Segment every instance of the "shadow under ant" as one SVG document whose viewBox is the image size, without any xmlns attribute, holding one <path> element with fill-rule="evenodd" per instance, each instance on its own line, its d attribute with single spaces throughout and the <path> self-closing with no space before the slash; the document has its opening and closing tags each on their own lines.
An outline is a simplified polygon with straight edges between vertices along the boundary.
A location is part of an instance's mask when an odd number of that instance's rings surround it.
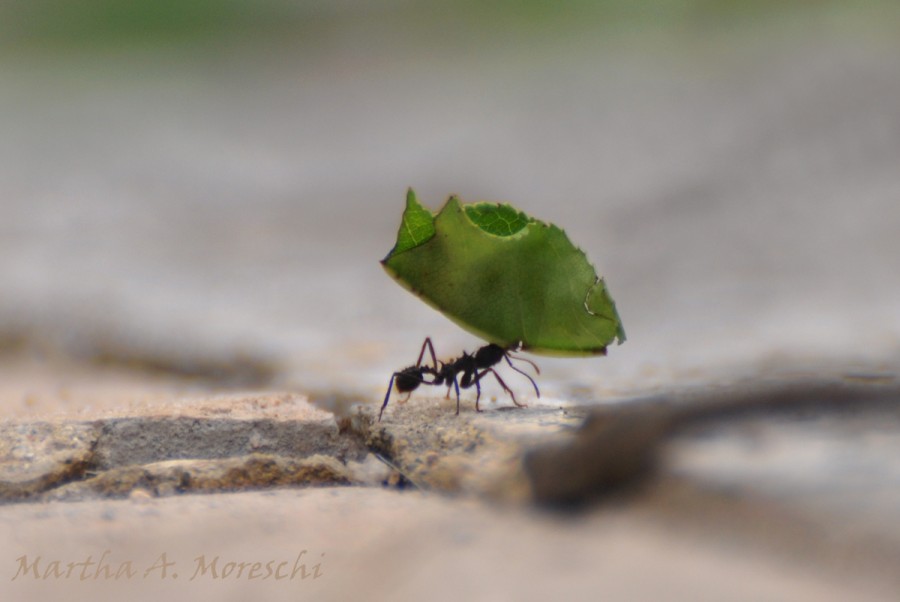
<svg viewBox="0 0 900 602">
<path fill-rule="evenodd" d="M 481 412 L 479 405 L 481 391 L 480 380 L 489 373 L 493 375 L 517 407 L 527 407 L 518 402 L 513 393 L 493 367 L 504 359 L 512 369 L 528 378 L 540 398 L 540 392 L 536 383 L 532 377 L 512 363 L 512 359 L 528 362 L 540 375 L 539 367 L 528 359 L 510 355 L 510 350 L 494 344 L 489 344 L 480 348 L 471 354 L 465 352 L 458 358 L 448 362 L 438 361 L 430 338 L 427 336 L 423 344 L 416 364 L 393 373 L 379 415 L 380 422 L 395 384 L 398 392 L 407 394 L 406 401 L 411 393 L 421 385 L 447 385 L 447 396 L 449 396 L 451 388 L 455 389 L 457 399 L 456 416 L 460 409 L 460 388 L 467 389 L 474 385 L 476 389 L 475 411 Z M 430 352 L 432 366 L 422 364 L 426 349 Z"/>
</svg>

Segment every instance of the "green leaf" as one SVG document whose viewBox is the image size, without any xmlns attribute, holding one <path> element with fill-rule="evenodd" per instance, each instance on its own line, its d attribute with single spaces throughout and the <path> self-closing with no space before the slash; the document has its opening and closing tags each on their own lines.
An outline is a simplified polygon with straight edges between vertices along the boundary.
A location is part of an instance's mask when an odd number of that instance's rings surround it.
<svg viewBox="0 0 900 602">
<path fill-rule="evenodd" d="M 396 245 L 382 262 L 384 269 L 401 284 L 466 330 L 492 343 L 508 348 L 521 344 L 524 349 L 534 353 L 554 355 L 580 355 L 603 354 L 611 341 L 625 341 L 624 329 L 608 290 L 583 252 L 572 244 L 563 230 L 530 217 L 507 204 L 481 203 L 462 205 L 457 197 L 451 197 L 436 216 L 419 204 L 410 189 Z"/>
</svg>

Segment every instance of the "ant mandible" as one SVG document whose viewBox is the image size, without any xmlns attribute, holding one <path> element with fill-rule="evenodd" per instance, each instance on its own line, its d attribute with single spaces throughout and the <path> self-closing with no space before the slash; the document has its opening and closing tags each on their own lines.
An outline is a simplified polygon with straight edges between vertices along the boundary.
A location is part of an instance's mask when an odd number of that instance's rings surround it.
<svg viewBox="0 0 900 602">
<path fill-rule="evenodd" d="M 439 385 L 446 384 L 448 397 L 452 386 L 455 391 L 457 399 L 456 416 L 460 412 L 460 388 L 476 387 L 476 411 L 481 412 L 479 405 L 481 391 L 480 380 L 489 373 L 494 375 L 499 384 L 508 393 L 516 407 L 527 407 L 518 402 L 512 392 L 493 367 L 504 358 L 511 368 L 528 378 L 540 398 L 540 393 L 537 385 L 532 377 L 511 363 L 513 358 L 530 364 L 539 375 L 540 371 L 535 363 L 527 359 L 510 355 L 509 350 L 494 344 L 489 344 L 478 349 L 474 354 L 464 353 L 459 358 L 446 362 L 438 362 L 430 337 L 427 337 L 423 344 L 416 364 L 393 373 L 379 415 L 380 422 L 395 384 L 398 392 L 409 394 L 421 385 Z M 421 364 L 427 348 L 433 361 L 431 366 Z"/>
</svg>

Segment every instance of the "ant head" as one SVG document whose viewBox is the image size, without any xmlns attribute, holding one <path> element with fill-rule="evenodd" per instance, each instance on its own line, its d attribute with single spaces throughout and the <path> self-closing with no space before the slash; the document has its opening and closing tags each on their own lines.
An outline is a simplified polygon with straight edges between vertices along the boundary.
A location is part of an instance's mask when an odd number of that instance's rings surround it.
<svg viewBox="0 0 900 602">
<path fill-rule="evenodd" d="M 507 350 L 495 344 L 489 344 L 478 349 L 475 353 L 474 357 L 478 366 L 487 367 L 498 363 L 503 357 L 507 355 Z"/>
</svg>

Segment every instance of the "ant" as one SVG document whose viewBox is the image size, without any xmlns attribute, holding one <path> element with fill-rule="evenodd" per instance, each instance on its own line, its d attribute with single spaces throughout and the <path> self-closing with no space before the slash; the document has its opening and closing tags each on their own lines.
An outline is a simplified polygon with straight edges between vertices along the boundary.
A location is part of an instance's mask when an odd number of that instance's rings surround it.
<svg viewBox="0 0 900 602">
<path fill-rule="evenodd" d="M 493 367 L 501 361 L 505 359 L 512 369 L 527 377 L 533 386 L 538 397 L 540 397 L 539 389 L 533 378 L 513 364 L 511 360 L 516 359 L 529 363 L 539 375 L 540 371 L 535 363 L 525 358 L 513 356 L 509 353 L 510 349 L 506 349 L 495 344 L 489 344 L 478 349 L 472 354 L 464 352 L 459 358 L 446 362 L 438 362 L 430 337 L 427 337 L 423 344 L 416 364 L 393 373 L 379 415 L 379 422 L 387 405 L 395 383 L 398 392 L 410 394 L 421 385 L 448 385 L 447 397 L 451 388 L 455 389 L 457 400 L 456 416 L 460 412 L 460 388 L 476 387 L 476 411 L 481 412 L 479 405 L 481 391 L 480 380 L 489 373 L 493 375 L 517 407 L 527 407 L 518 402 L 512 392 Z M 421 364 L 427 348 L 433 361 L 431 366 Z"/>
</svg>

